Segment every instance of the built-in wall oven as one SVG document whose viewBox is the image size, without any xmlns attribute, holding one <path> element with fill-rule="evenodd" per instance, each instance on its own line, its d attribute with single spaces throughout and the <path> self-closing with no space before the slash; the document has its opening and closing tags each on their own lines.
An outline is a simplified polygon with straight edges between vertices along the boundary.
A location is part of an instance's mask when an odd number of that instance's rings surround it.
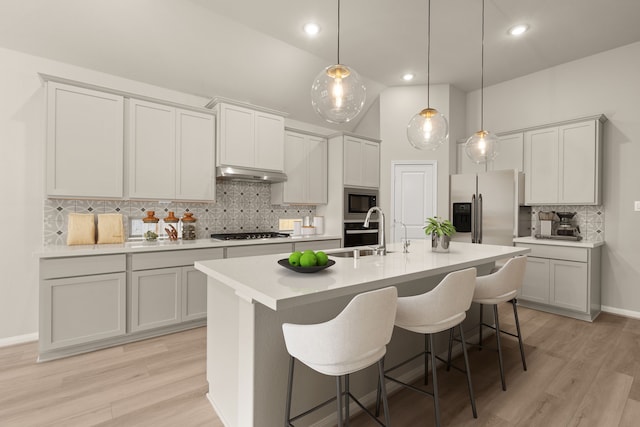
<svg viewBox="0 0 640 427">
<path fill-rule="evenodd" d="M 344 222 L 344 247 L 367 246 L 377 244 L 379 235 L 378 224 L 377 222 L 370 222 L 368 229 L 364 227 L 364 222 Z"/>
</svg>

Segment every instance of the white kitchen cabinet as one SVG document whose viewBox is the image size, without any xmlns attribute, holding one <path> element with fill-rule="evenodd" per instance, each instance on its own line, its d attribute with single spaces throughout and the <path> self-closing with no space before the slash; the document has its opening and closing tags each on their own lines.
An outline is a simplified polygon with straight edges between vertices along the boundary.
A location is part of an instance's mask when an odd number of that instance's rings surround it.
<svg viewBox="0 0 640 427">
<path fill-rule="evenodd" d="M 601 177 L 602 125 L 606 119 L 604 115 L 555 126 L 531 130 L 524 133 L 524 169 L 526 177 L 525 190 L 525 204 L 555 204 L 596 205 L 601 203 Z"/>
<path fill-rule="evenodd" d="M 58 349 L 88 344 L 110 338 L 124 336 L 126 332 L 126 260 L 124 254 L 83 257 L 82 263 L 76 258 L 64 258 L 40 261 L 39 322 L 39 353 L 54 352 Z"/>
<path fill-rule="evenodd" d="M 215 189 L 215 167 L 214 150 L 215 140 L 213 115 L 177 108 L 167 105 L 135 99 L 129 99 L 128 141 L 128 180 L 129 197 L 134 198 L 168 200 L 213 200 Z"/>
<path fill-rule="evenodd" d="M 265 244 L 245 246 L 234 246 L 226 248 L 226 254 L 225 258 L 232 258 L 250 256 L 255 256 L 280 253 L 289 255 L 292 251 L 293 247 L 292 243 L 273 243 L 271 244 Z"/>
<path fill-rule="evenodd" d="M 285 135 L 285 148 L 284 152 L 285 166 L 284 171 L 287 175 L 287 182 L 272 184 L 271 189 L 271 196 L 272 204 L 327 204 L 327 142 L 326 138 L 298 132 L 287 131 Z"/>
<path fill-rule="evenodd" d="M 188 321 L 206 318 L 207 312 L 207 279 L 206 275 L 191 266 L 182 268 L 182 321 Z"/>
<path fill-rule="evenodd" d="M 330 239 L 332 240 L 308 241 L 298 241 L 294 242 L 294 246 L 293 250 L 302 252 L 306 250 L 311 250 L 315 251 L 331 249 L 340 248 L 341 246 L 341 239 Z"/>
<path fill-rule="evenodd" d="M 278 171 L 284 171 L 284 117 L 277 115 L 233 104 L 219 103 L 215 105 L 218 112 L 219 123 L 217 129 L 217 165 Z"/>
<path fill-rule="evenodd" d="M 380 146 L 378 142 L 368 140 L 351 136 L 344 136 L 344 186 L 379 188 L 380 155 Z"/>
<path fill-rule="evenodd" d="M 48 81 L 47 86 L 46 180 L 46 193 L 48 197 L 103 198 L 119 198 L 123 197 L 124 119 L 124 98 L 118 95 L 56 82 Z"/>
<path fill-rule="evenodd" d="M 176 324 L 181 321 L 182 273 L 180 268 L 163 268 L 159 269 L 132 272 L 130 287 L 131 296 L 130 301 L 130 331 L 133 332 Z"/>
<path fill-rule="evenodd" d="M 524 281 L 518 300 L 524 306 L 543 310 L 591 321 L 598 315 L 601 309 L 600 296 L 600 247 L 593 248 L 538 244 L 532 244 L 516 242 L 516 246 L 530 247 L 532 253 L 528 255 Z"/>
</svg>

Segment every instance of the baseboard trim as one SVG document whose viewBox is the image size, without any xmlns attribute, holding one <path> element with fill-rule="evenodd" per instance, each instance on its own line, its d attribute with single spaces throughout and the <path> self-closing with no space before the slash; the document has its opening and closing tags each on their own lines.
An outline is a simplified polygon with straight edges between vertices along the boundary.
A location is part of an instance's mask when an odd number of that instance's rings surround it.
<svg viewBox="0 0 640 427">
<path fill-rule="evenodd" d="M 28 334 L 0 339 L 0 347 L 6 347 L 18 344 L 28 343 L 29 342 L 38 341 L 39 337 L 38 333 L 31 333 L 33 334 Z"/>
<path fill-rule="evenodd" d="M 640 312 L 636 311 L 622 309 L 603 305 L 604 306 L 601 306 L 601 311 L 609 313 L 623 316 L 636 319 L 640 319 Z"/>
</svg>

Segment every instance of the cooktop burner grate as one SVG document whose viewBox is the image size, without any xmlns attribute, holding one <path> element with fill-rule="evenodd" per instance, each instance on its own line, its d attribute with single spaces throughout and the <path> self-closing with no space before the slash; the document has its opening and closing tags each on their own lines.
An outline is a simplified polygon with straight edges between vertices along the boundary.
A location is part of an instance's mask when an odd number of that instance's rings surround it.
<svg viewBox="0 0 640 427">
<path fill-rule="evenodd" d="M 248 233 L 237 233 L 215 234 L 211 234 L 211 238 L 221 240 L 245 240 L 258 239 L 281 238 L 285 238 L 290 236 L 288 234 L 273 232 L 250 232 Z"/>
</svg>

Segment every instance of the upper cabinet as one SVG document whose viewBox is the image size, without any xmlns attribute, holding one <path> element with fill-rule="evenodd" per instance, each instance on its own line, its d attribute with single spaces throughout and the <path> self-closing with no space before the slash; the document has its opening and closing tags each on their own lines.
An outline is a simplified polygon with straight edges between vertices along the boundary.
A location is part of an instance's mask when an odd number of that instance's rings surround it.
<svg viewBox="0 0 640 427">
<path fill-rule="evenodd" d="M 343 148 L 344 152 L 344 186 L 364 187 L 375 188 L 379 188 L 380 152 L 380 146 L 378 142 L 352 136 L 345 135 Z"/>
<path fill-rule="evenodd" d="M 244 168 L 260 169 L 283 172 L 284 168 L 284 116 L 223 102 L 215 104 L 218 114 L 219 122 L 217 134 L 217 151 L 218 155 L 217 162 L 218 166 L 234 166 Z"/>
<path fill-rule="evenodd" d="M 213 115 L 137 99 L 130 99 L 128 106 L 127 142 L 128 146 L 128 197 L 135 198 L 173 200 L 213 200 L 215 195 L 215 124 Z"/>
<path fill-rule="evenodd" d="M 48 81 L 47 87 L 46 190 L 47 196 L 60 197 L 122 198 L 123 194 L 123 138 L 124 96 Z"/>
<path fill-rule="evenodd" d="M 523 132 L 516 132 L 499 136 L 498 154 L 496 158 L 486 164 L 477 164 L 470 160 L 464 151 L 466 141 L 460 141 L 457 145 L 457 167 L 458 173 L 475 173 L 489 171 L 494 171 L 508 169 L 515 169 L 521 172 L 523 171 Z"/>
<path fill-rule="evenodd" d="M 285 137 L 284 160 L 284 171 L 287 175 L 287 182 L 272 184 L 271 189 L 272 204 L 327 204 L 327 139 L 320 136 L 293 131 L 286 131 Z"/>
<path fill-rule="evenodd" d="M 603 124 L 607 119 L 603 116 L 598 116 L 565 123 L 555 126 L 531 130 L 524 132 L 525 204 L 542 204 L 596 205 L 601 203 L 601 163 Z"/>
</svg>

